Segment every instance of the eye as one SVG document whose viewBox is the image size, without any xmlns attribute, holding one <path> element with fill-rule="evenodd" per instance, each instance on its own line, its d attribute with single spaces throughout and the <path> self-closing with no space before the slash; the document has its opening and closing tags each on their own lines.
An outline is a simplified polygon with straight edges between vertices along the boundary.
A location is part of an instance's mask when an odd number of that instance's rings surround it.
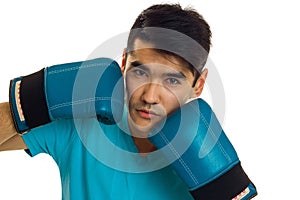
<svg viewBox="0 0 300 200">
<path fill-rule="evenodd" d="M 133 69 L 133 73 L 138 76 L 147 76 L 147 75 L 144 71 L 139 69 L 135 69 L 134 71 Z"/>
<path fill-rule="evenodd" d="M 166 78 L 166 83 L 169 85 L 173 85 L 173 86 L 181 84 L 180 83 L 180 81 L 178 79 L 174 78 L 168 78 L 167 80 Z"/>
</svg>

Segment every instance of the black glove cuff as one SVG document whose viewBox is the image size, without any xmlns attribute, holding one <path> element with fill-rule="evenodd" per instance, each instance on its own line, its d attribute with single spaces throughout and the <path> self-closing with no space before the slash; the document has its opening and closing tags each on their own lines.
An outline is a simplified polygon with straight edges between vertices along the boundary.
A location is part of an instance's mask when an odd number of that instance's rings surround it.
<svg viewBox="0 0 300 200">
<path fill-rule="evenodd" d="M 49 122 L 50 122 L 50 118 L 49 116 L 48 109 L 46 101 L 44 85 L 44 69 L 34 73 L 27 76 L 22 77 L 22 79 L 20 87 L 20 100 L 24 116 L 26 121 L 26 124 L 29 128 L 33 128 Z"/>
<path fill-rule="evenodd" d="M 224 174 L 206 185 L 190 192 L 194 198 L 196 200 L 230 200 L 232 199 L 241 193 L 244 189 L 248 187 L 251 182 L 250 180 L 242 168 L 240 163 L 234 166 L 234 167 Z"/>
</svg>

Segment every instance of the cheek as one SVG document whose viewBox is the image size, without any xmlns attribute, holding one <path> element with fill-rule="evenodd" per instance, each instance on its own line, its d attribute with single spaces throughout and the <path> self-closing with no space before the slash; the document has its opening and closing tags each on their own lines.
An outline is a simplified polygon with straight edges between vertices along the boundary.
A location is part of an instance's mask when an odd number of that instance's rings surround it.
<svg viewBox="0 0 300 200">
<path fill-rule="evenodd" d="M 126 80 L 126 88 L 127 102 L 130 101 L 130 102 L 135 101 L 137 101 L 133 99 L 137 99 L 141 94 L 141 89 L 140 85 L 135 82 L 136 81 L 131 81 L 127 79 Z"/>
<path fill-rule="evenodd" d="M 191 89 L 187 87 L 185 88 L 181 88 L 177 90 L 175 89 L 171 91 L 168 92 L 168 98 L 172 98 L 172 99 L 177 101 L 178 105 L 179 103 L 180 105 L 185 103 L 191 96 Z M 167 92 L 166 93 L 167 95 Z"/>
<path fill-rule="evenodd" d="M 165 108 L 168 114 L 174 111 L 186 103 L 191 97 L 191 92 L 189 88 L 185 88 L 184 90 L 172 90 L 174 91 L 167 90 L 162 94 L 164 94 L 162 100 L 163 105 Z"/>
<path fill-rule="evenodd" d="M 176 93 L 173 92 L 169 90 L 164 90 L 161 97 L 161 103 L 165 110 L 168 114 L 180 107 L 180 106 L 182 102 L 181 96 Z"/>
<path fill-rule="evenodd" d="M 126 91 L 128 95 L 130 95 L 140 88 L 142 84 L 143 83 L 139 83 L 141 82 L 139 81 L 131 75 L 126 74 L 125 79 L 126 87 Z"/>
</svg>

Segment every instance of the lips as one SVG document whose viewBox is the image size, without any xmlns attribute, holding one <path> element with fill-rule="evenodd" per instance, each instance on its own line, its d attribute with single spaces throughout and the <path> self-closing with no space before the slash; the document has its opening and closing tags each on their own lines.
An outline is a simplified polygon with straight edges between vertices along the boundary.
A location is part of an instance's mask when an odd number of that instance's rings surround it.
<svg viewBox="0 0 300 200">
<path fill-rule="evenodd" d="M 147 119 L 151 119 L 155 117 L 158 117 L 159 115 L 158 113 L 148 109 L 136 109 L 136 110 L 140 116 L 141 117 Z"/>
</svg>

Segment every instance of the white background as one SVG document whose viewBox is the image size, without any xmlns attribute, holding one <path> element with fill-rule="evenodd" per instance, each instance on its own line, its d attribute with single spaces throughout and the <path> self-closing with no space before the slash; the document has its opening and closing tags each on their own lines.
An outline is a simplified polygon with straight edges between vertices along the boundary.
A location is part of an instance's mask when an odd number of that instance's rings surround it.
<svg viewBox="0 0 300 200">
<path fill-rule="evenodd" d="M 234 0 L 195 0 L 193 1 L 179 1 L 183 6 L 192 5 L 202 14 L 209 23 L 213 32 L 211 58 L 215 64 L 222 79 L 226 97 L 226 113 L 223 127 L 237 151 L 245 170 L 258 188 L 259 196 L 254 199 L 297 199 L 298 186 L 296 181 L 300 179 L 299 172 L 300 168 L 297 154 L 300 145 L 295 135 L 300 132 L 298 128 L 299 98 L 299 62 L 300 31 L 298 19 L 300 18 L 297 1 L 287 0 L 248 0 L 244 1 Z M 66 1 L 12 0 L 0 2 L 0 102 L 8 101 L 8 88 L 10 79 L 22 75 L 26 75 L 49 65 L 85 60 L 92 51 L 104 41 L 124 31 L 128 31 L 136 17 L 142 10 L 155 3 L 159 3 L 163 1 L 143 1 L 139 0 L 123 1 L 110 0 L 106 1 Z M 0 152 L 0 199 L 7 200 L 46 200 L 61 199 L 60 179 L 58 169 L 50 157 L 46 155 L 41 155 L 31 158 L 22 151 L 12 151 L 10 152 Z"/>
</svg>

